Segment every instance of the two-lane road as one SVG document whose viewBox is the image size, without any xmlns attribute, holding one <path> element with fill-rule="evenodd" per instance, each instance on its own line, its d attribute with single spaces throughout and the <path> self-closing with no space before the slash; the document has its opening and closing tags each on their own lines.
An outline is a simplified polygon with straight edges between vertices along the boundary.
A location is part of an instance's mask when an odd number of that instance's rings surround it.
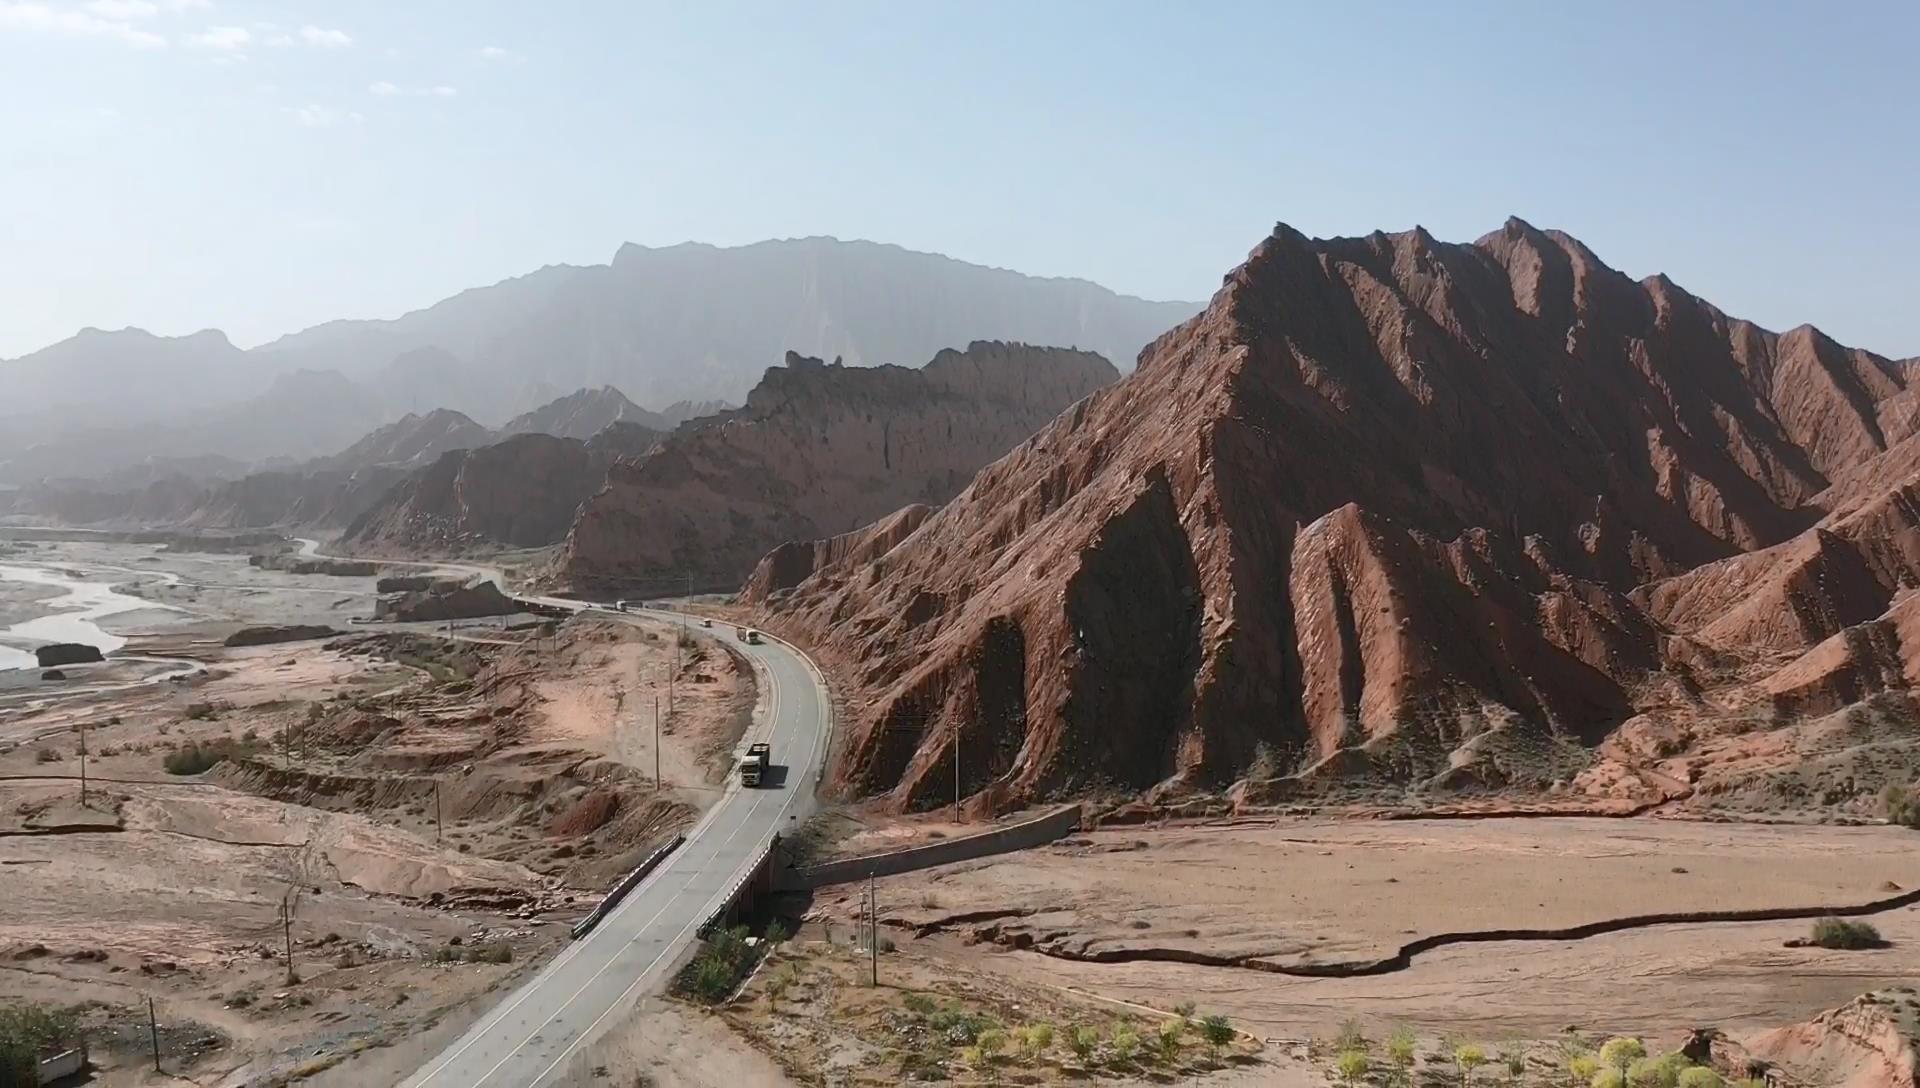
<svg viewBox="0 0 1920 1088">
<path fill-rule="evenodd" d="M 815 786 L 828 744 L 830 705 L 821 675 L 797 650 L 774 639 L 751 645 L 731 640 L 731 625 L 690 631 L 722 639 L 754 660 L 767 696 L 747 740 L 770 740 L 775 766 L 784 770 L 773 786 L 747 790 L 731 779 L 723 796 L 688 833 L 683 844 L 591 933 L 569 946 L 404 1084 L 409 1088 L 535 1088 L 563 1072 L 567 1061 L 647 992 L 661 985 L 699 927 L 750 870 L 776 832 L 788 832 L 813 812 Z M 679 623 L 678 613 L 649 611 L 638 613 L 599 613 L 615 618 L 638 616 Z M 452 564 L 411 564 L 472 571 L 504 583 L 498 571 Z M 555 598 L 522 598 L 578 611 L 587 608 L 581 602 Z M 316 543 L 303 540 L 303 554 L 319 555 Z"/>
<path fill-rule="evenodd" d="M 786 770 L 775 788 L 744 789 L 732 782 L 721 799 L 688 834 L 684 844 L 586 937 L 574 943 L 409 1081 L 408 1088 L 534 1088 L 560 1072 L 569 1057 L 645 993 L 661 984 L 699 927 L 758 859 L 775 832 L 787 832 L 811 812 L 817 771 L 825 755 L 829 705 L 818 676 L 801 655 L 783 644 L 771 640 L 758 645 L 734 644 L 761 664 L 760 677 L 769 687 L 765 718 L 749 739 L 771 738 L 775 764 Z M 647 613 L 655 618 L 674 619 L 670 613 Z"/>
</svg>

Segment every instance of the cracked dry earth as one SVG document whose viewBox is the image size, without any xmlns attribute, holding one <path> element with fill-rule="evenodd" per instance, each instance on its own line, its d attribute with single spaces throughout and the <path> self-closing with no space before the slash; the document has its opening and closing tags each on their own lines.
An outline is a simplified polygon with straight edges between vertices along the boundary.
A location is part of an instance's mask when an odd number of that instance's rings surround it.
<svg viewBox="0 0 1920 1088">
<path fill-rule="evenodd" d="M 1125 829 L 1080 835 L 1056 846 L 879 881 L 883 920 L 917 947 L 1020 979 L 1075 986 L 1164 1008 L 1201 994 L 1255 1031 L 1292 1038 L 1333 1030 L 1349 1016 L 1440 1031 L 1550 1035 L 1571 1024 L 1614 1030 L 1656 1031 L 1687 1023 L 1763 1027 L 1803 1018 L 1920 970 L 1920 915 L 1905 906 L 1868 916 L 1894 944 L 1870 954 L 1783 947 L 1808 929 L 1806 920 L 1657 925 L 1575 939 L 1442 945 L 1368 977 L 1300 977 L 1280 972 L 1314 972 L 1379 961 L 1433 934 L 1516 929 L 1560 929 L 1644 914 L 1841 906 L 1887 900 L 1920 888 L 1920 856 L 1904 829 L 1750 825 L 1653 820 L 1562 819 L 1392 822 L 1315 819 L 1256 826 Z M 831 916 L 852 918 L 860 891 L 851 887 L 823 892 L 819 905 Z"/>
</svg>

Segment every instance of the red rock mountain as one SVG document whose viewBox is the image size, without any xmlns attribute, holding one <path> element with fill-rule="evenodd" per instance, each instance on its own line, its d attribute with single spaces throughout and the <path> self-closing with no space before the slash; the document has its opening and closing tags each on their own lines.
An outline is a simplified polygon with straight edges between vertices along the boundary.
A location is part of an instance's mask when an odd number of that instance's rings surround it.
<svg viewBox="0 0 1920 1088">
<path fill-rule="evenodd" d="M 769 557 L 748 589 L 771 626 L 816 647 L 853 682 L 856 711 L 841 778 L 907 808 L 950 799 L 957 748 L 964 791 L 992 807 L 1105 786 L 1170 793 L 1289 773 L 1304 780 L 1361 772 L 1406 782 L 1542 785 L 1615 757 L 1601 742 L 1675 727 L 1702 745 L 1714 721 L 1782 713 L 1774 698 L 1833 707 L 1920 676 L 1919 622 L 1892 604 L 1920 576 L 1920 415 L 1911 366 L 1837 344 L 1810 326 L 1777 334 L 1724 314 L 1661 275 L 1636 282 L 1608 267 L 1576 239 L 1513 221 L 1471 245 L 1441 243 L 1423 231 L 1315 241 L 1281 225 L 1231 274 L 1205 311 L 1148 347 L 1134 375 L 1074 406 L 993 465 L 931 517 Z M 1596 768 L 1576 788 L 1613 788 Z"/>
<path fill-rule="evenodd" d="M 577 590 L 632 594 L 662 593 L 684 585 L 689 572 L 699 587 L 737 586 L 767 550 L 785 540 L 804 540 L 849 530 L 909 503 L 939 504 L 954 495 L 979 468 L 1017 443 L 1070 404 L 1118 378 L 1113 365 L 1092 352 L 978 341 L 963 351 L 943 350 L 924 367 L 843 367 L 789 353 L 784 367 L 769 369 L 743 408 L 684 424 L 646 458 L 610 469 L 606 488 L 583 508 L 568 537 L 557 573 Z"/>
<path fill-rule="evenodd" d="M 352 550 L 371 555 L 447 554 L 492 545 L 539 547 L 563 540 L 583 503 L 602 488 L 609 468 L 620 459 L 641 456 L 658 441 L 659 433 L 633 422 L 616 421 L 586 441 L 537 433 L 522 434 L 479 448 L 450 451 L 401 480 L 349 525 L 340 543 Z"/>
</svg>

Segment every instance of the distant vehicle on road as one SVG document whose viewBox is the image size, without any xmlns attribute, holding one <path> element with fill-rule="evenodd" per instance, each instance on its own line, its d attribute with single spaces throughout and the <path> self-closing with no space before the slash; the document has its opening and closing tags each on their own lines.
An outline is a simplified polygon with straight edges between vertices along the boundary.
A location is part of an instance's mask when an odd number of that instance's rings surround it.
<svg viewBox="0 0 1920 1088">
<path fill-rule="evenodd" d="M 770 742 L 755 742 L 749 746 L 739 765 L 740 779 L 743 786 L 750 787 L 759 787 L 770 765 Z"/>
<path fill-rule="evenodd" d="M 709 629 L 713 627 L 713 620 L 704 618 L 701 621 L 701 627 Z"/>
<path fill-rule="evenodd" d="M 614 607 L 616 611 L 624 613 L 628 610 L 628 602 L 623 599 L 616 601 Z"/>
<path fill-rule="evenodd" d="M 762 639 L 759 631 L 749 628 L 745 630 L 744 639 L 748 644 L 760 644 Z"/>
</svg>

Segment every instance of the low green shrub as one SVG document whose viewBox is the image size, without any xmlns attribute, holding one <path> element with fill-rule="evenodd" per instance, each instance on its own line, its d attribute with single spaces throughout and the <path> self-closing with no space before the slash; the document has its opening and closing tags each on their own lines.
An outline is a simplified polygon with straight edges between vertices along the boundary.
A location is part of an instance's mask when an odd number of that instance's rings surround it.
<svg viewBox="0 0 1920 1088">
<path fill-rule="evenodd" d="M 1881 947 L 1884 943 L 1877 929 L 1869 923 L 1849 920 L 1833 917 L 1826 917 L 1815 921 L 1811 933 L 1811 943 L 1819 947 L 1831 949 L 1855 950 Z"/>
</svg>

